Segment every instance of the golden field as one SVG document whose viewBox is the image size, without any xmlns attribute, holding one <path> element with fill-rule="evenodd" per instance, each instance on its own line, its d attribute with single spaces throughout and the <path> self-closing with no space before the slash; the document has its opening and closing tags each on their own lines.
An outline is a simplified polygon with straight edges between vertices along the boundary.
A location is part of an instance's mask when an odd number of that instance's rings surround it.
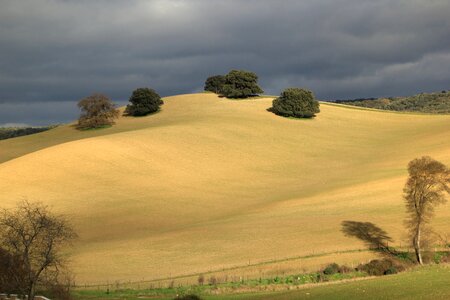
<svg viewBox="0 0 450 300">
<path fill-rule="evenodd" d="M 271 98 L 236 101 L 222 99 L 213 94 L 191 94 L 165 98 L 161 113 L 139 118 L 121 117 L 113 127 L 99 130 L 79 131 L 68 125 L 38 134 L 0 141 L 0 206 L 8 208 L 23 198 L 48 204 L 56 211 L 69 216 L 80 236 L 70 256 L 77 283 L 98 283 L 147 280 L 202 272 L 295 257 L 365 248 L 358 240 L 344 237 L 340 230 L 340 223 L 345 220 L 373 222 L 390 233 L 398 245 L 406 245 L 402 189 L 407 177 L 406 166 L 410 160 L 425 154 L 450 165 L 450 115 L 400 114 L 322 103 L 321 112 L 314 120 L 297 120 L 280 117 L 266 111 L 271 105 Z M 357 262 L 374 254 L 329 255 L 310 263 L 297 260 L 294 268 L 319 269 L 321 264 L 334 261 Z M 450 203 L 438 208 L 433 224 L 435 230 L 442 233 L 450 233 Z M 270 268 L 292 268 L 291 263 L 272 263 Z"/>
</svg>

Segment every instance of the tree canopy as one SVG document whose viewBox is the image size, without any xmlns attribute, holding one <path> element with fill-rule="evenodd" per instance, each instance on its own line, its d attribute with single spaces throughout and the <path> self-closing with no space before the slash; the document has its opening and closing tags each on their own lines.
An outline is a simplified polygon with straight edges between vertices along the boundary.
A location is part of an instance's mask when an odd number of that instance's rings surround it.
<svg viewBox="0 0 450 300">
<path fill-rule="evenodd" d="M 243 70 L 231 70 L 225 77 L 225 82 L 222 87 L 221 94 L 228 98 L 246 98 L 257 95 L 263 93 L 263 90 L 257 85 L 258 77 L 255 73 Z"/>
<path fill-rule="evenodd" d="M 276 114 L 287 117 L 306 118 L 311 118 L 315 116 L 315 114 L 320 112 L 319 103 L 314 97 L 313 93 L 309 90 L 298 88 L 287 88 L 281 93 L 280 97 L 273 100 L 272 108 L 269 110 Z"/>
<path fill-rule="evenodd" d="M 416 255 L 417 262 L 423 264 L 421 252 L 424 229 L 431 219 L 434 214 L 434 208 L 438 205 L 446 202 L 445 196 L 450 193 L 450 169 L 440 162 L 435 160 L 427 156 L 411 160 L 408 166 L 409 177 L 404 188 L 404 198 L 408 215 L 406 225 L 410 233 L 411 239 Z"/>
<path fill-rule="evenodd" d="M 110 99 L 106 96 L 102 94 L 94 94 L 79 101 L 78 106 L 82 112 L 79 118 L 78 123 L 78 128 L 81 129 L 98 128 L 114 124 L 114 119 L 118 118 L 119 113 L 115 106 Z"/>
<path fill-rule="evenodd" d="M 160 106 L 164 103 L 159 94 L 155 90 L 148 88 L 138 88 L 132 92 L 132 94 L 129 99 L 130 104 L 126 107 L 125 113 L 134 116 L 144 116 L 156 112 L 160 109 Z"/>
<path fill-rule="evenodd" d="M 62 254 L 63 247 L 69 244 L 76 236 L 76 234 L 72 227 L 64 217 L 51 213 L 47 207 L 39 203 L 31 203 L 27 201 L 20 202 L 15 210 L 4 210 L 0 212 L 0 237 L 1 247 L 0 256 L 1 264 L 6 265 L 7 269 L 0 273 L 0 285 L 2 282 L 2 273 L 6 271 L 6 276 L 10 276 L 7 281 L 10 285 L 5 288 L 13 289 L 9 292 L 16 292 L 28 295 L 28 299 L 34 299 L 37 284 L 45 285 L 45 281 L 49 281 L 53 283 L 58 282 L 61 269 L 64 265 L 64 260 Z"/>
<path fill-rule="evenodd" d="M 205 80 L 205 85 L 204 90 L 206 91 L 210 91 L 215 93 L 219 95 L 222 90 L 224 83 L 225 85 L 226 80 L 224 75 L 216 75 L 214 76 L 208 77 L 206 81 Z"/>
</svg>

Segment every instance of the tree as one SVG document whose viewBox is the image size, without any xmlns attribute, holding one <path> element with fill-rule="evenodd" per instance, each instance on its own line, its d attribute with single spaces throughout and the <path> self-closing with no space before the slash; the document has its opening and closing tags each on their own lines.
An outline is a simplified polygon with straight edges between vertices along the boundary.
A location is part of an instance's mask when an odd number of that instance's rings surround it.
<svg viewBox="0 0 450 300">
<path fill-rule="evenodd" d="M 159 94 L 152 89 L 146 88 L 138 88 L 132 92 L 132 94 L 129 99 L 130 104 L 126 107 L 125 113 L 134 116 L 144 116 L 155 112 L 159 110 L 161 105 L 164 103 Z"/>
<path fill-rule="evenodd" d="M 231 70 L 225 77 L 225 83 L 222 88 L 221 93 L 224 96 L 228 98 L 247 98 L 251 96 L 256 96 L 264 91 L 259 87 L 257 83 L 258 77 L 255 73 L 247 71 L 241 70 Z"/>
<path fill-rule="evenodd" d="M 27 201 L 23 201 L 17 205 L 16 210 L 9 210 L 3 209 L 0 214 L 0 241 L 4 250 L 19 263 L 23 277 L 18 279 L 19 282 L 23 281 L 28 299 L 34 299 L 36 286 L 44 281 L 51 281 L 56 282 L 58 279 L 59 270 L 64 267 L 64 260 L 61 254 L 61 250 L 71 242 L 77 236 L 72 227 L 64 217 L 51 213 L 47 207 L 39 203 L 31 203 Z"/>
<path fill-rule="evenodd" d="M 406 226 L 410 233 L 412 244 L 415 251 L 417 262 L 422 265 L 423 263 L 421 252 L 422 244 L 422 235 L 424 228 L 430 221 L 434 213 L 434 209 L 437 205 L 445 203 L 446 199 L 446 194 L 450 194 L 450 170 L 443 164 L 425 155 L 424 157 L 415 159 L 410 162 L 408 166 L 409 177 L 404 188 L 404 198 L 408 217 L 406 221 Z"/>
<path fill-rule="evenodd" d="M 78 128 L 81 129 L 100 128 L 105 126 L 114 125 L 114 119 L 118 118 L 119 113 L 115 106 L 108 97 L 102 94 L 94 94 L 79 101 L 78 106 L 82 112 L 79 118 L 78 123 Z"/>
<path fill-rule="evenodd" d="M 223 85 L 224 85 L 226 81 L 225 76 L 221 75 L 217 75 L 209 77 L 208 77 L 205 83 L 204 91 L 210 91 L 215 93 L 218 94 L 222 91 Z"/>
<path fill-rule="evenodd" d="M 315 114 L 320 112 L 319 103 L 314 97 L 313 93 L 309 90 L 297 88 L 287 88 L 281 93 L 280 97 L 273 100 L 272 106 L 269 110 L 278 115 L 287 117 L 306 118 L 311 118 L 315 116 Z"/>
</svg>

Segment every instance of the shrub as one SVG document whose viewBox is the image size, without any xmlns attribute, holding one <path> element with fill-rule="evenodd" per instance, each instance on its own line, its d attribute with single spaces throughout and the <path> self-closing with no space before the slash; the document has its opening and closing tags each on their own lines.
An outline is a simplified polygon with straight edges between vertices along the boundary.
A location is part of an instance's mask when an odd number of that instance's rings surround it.
<svg viewBox="0 0 450 300">
<path fill-rule="evenodd" d="M 315 100 L 314 96 L 312 92 L 308 90 L 297 88 L 288 88 L 283 91 L 279 97 L 273 100 L 272 108 L 268 109 L 278 115 L 287 117 L 306 118 L 311 118 L 315 116 L 315 114 L 320 112 L 319 106 L 319 102 Z"/>
<path fill-rule="evenodd" d="M 329 264 L 323 271 L 323 273 L 327 275 L 331 275 L 335 274 L 339 272 L 339 265 L 335 263 L 331 263 L 333 264 Z"/>
<path fill-rule="evenodd" d="M 144 116 L 154 112 L 158 111 L 163 102 L 159 94 L 156 93 L 153 89 L 145 88 L 139 88 L 134 90 L 132 94 L 129 99 L 129 102 L 132 104 L 127 105 L 125 112 L 126 114 L 134 116 Z"/>
<path fill-rule="evenodd" d="M 402 265 L 394 263 L 392 260 L 388 259 L 378 260 L 377 259 L 369 262 L 369 263 L 358 266 L 357 270 L 365 272 L 373 276 L 379 276 L 383 275 L 394 274 L 402 271 L 405 269 Z"/>
<path fill-rule="evenodd" d="M 258 77 L 255 73 L 247 71 L 241 70 L 231 70 L 225 77 L 225 83 L 222 88 L 221 93 L 224 96 L 228 98 L 247 98 L 251 96 L 256 96 L 264 91 L 259 87 L 257 83 Z"/>
<path fill-rule="evenodd" d="M 175 298 L 173 299 L 176 300 L 201 300 L 201 298 L 199 296 L 192 294 L 188 295 L 186 295 Z"/>
<path fill-rule="evenodd" d="M 226 81 L 225 76 L 223 75 L 217 75 L 209 77 L 207 80 L 206 79 L 204 90 L 206 91 L 210 91 L 215 93 L 218 94 L 222 91 L 222 88 Z"/>
<path fill-rule="evenodd" d="M 78 106 L 82 112 L 79 118 L 77 127 L 80 129 L 99 128 L 115 124 L 114 123 L 114 119 L 118 118 L 119 113 L 115 106 L 107 96 L 100 94 L 94 94 L 79 101 Z"/>
</svg>

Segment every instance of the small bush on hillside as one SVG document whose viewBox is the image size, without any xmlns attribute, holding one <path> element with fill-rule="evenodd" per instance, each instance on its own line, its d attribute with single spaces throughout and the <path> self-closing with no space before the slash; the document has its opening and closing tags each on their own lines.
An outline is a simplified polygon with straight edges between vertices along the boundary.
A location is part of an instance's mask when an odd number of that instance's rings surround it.
<svg viewBox="0 0 450 300">
<path fill-rule="evenodd" d="M 339 265 L 335 263 L 331 263 L 333 264 L 329 264 L 323 271 L 323 273 L 327 275 L 331 275 L 335 274 L 339 272 Z"/>
<path fill-rule="evenodd" d="M 198 296 L 193 294 L 189 294 L 191 295 L 186 295 L 175 298 L 173 299 L 176 300 L 199 300 L 203 299 Z"/>
<path fill-rule="evenodd" d="M 114 119 L 118 118 L 119 113 L 115 106 L 112 102 L 107 96 L 100 94 L 94 94 L 79 101 L 78 106 L 82 112 L 78 120 L 78 128 L 81 129 L 99 128 L 115 124 L 114 123 Z"/>
<path fill-rule="evenodd" d="M 313 93 L 309 90 L 297 88 L 288 88 L 283 91 L 279 97 L 273 100 L 272 108 L 268 109 L 272 112 L 278 115 L 287 117 L 306 118 L 311 118 L 315 116 L 315 114 L 320 112 L 319 106 L 319 102 L 315 99 Z"/>
<path fill-rule="evenodd" d="M 132 94 L 129 99 L 130 104 L 126 107 L 125 113 L 132 116 L 144 116 L 154 112 L 158 111 L 163 102 L 159 94 L 152 89 L 146 88 L 139 88 L 134 90 Z"/>
<path fill-rule="evenodd" d="M 396 263 L 389 259 L 385 259 L 379 260 L 375 259 L 377 260 L 373 260 L 366 264 L 363 264 L 357 267 L 357 270 L 365 272 L 373 276 L 379 276 L 383 275 L 394 274 L 403 271 L 405 268 L 401 265 Z"/>
<path fill-rule="evenodd" d="M 231 70 L 225 77 L 225 82 L 222 87 L 221 94 L 228 98 L 246 98 L 257 95 L 263 93 L 263 90 L 259 87 L 257 83 L 258 77 L 255 73 L 247 71 L 241 70 Z"/>
<path fill-rule="evenodd" d="M 224 83 L 225 85 L 226 80 L 224 75 L 217 75 L 209 77 L 207 80 L 206 79 L 204 90 L 213 92 L 217 94 L 221 93 Z"/>
</svg>

